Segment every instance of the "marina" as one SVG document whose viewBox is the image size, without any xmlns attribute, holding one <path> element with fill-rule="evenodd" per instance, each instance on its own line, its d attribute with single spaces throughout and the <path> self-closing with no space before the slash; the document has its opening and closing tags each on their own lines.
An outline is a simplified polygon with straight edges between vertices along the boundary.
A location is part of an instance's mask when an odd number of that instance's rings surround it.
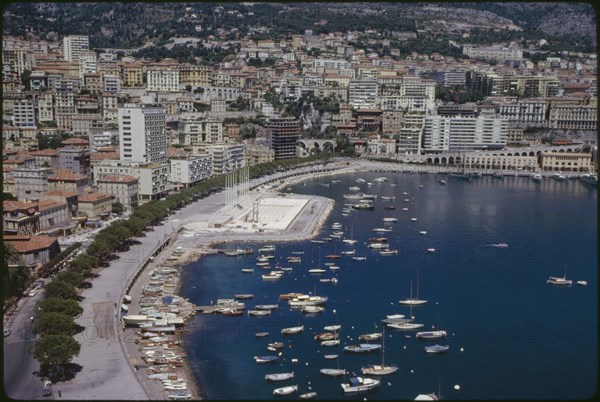
<svg viewBox="0 0 600 402">
<path fill-rule="evenodd" d="M 526 178 L 505 177 L 502 181 L 486 177 L 470 181 L 452 180 L 445 186 L 438 186 L 435 176 L 387 174 L 388 182 L 373 180 L 382 174 L 360 173 L 366 182 L 358 183 L 354 174 L 338 175 L 342 183 L 331 184 L 328 191 L 321 184 L 324 179 L 313 179 L 290 190 L 329 195 L 337 201 L 328 222 L 315 237 L 290 245 L 276 245 L 271 265 L 284 264 L 291 255 L 303 257 L 275 283 L 261 281 L 259 272 L 242 274 L 243 260 L 214 256 L 186 268 L 186 275 L 192 275 L 191 267 L 203 267 L 194 271 L 196 285 L 204 283 L 200 292 L 181 290 L 198 306 L 209 305 L 209 301 L 232 294 L 253 294 L 258 306 L 278 299 L 288 300 L 266 317 L 205 315 L 195 316 L 202 328 L 216 328 L 202 334 L 185 333 L 186 345 L 195 344 L 197 349 L 188 349 L 193 371 L 199 378 L 209 399 L 244 398 L 271 399 L 274 388 L 262 381 L 265 374 L 293 372 L 299 395 L 316 392 L 315 398 L 340 399 L 346 393 L 339 383 L 350 384 L 347 378 L 338 382 L 319 371 L 323 368 L 343 367 L 348 372 L 361 373 L 361 368 L 371 366 L 375 373 L 382 360 L 381 340 L 360 341 L 359 336 L 380 333 L 385 325 L 385 361 L 401 363 L 400 369 L 390 374 L 369 392 L 369 399 L 410 399 L 437 388 L 437 378 L 442 375 L 444 384 L 461 384 L 460 394 L 447 385 L 441 391 L 447 399 L 484 398 L 495 385 L 479 376 L 485 387 L 454 369 L 465 362 L 476 366 L 481 364 L 478 356 L 485 355 L 493 361 L 501 361 L 505 355 L 518 349 L 520 361 L 530 359 L 526 346 L 502 337 L 491 348 L 482 339 L 490 328 L 505 333 L 519 323 L 528 323 L 530 311 L 498 309 L 498 300 L 504 300 L 507 285 L 515 289 L 517 297 L 533 288 L 544 302 L 533 304 L 538 322 L 544 322 L 566 307 L 560 303 L 563 295 L 577 304 L 587 299 L 597 275 L 569 256 L 569 276 L 586 284 L 561 290 L 543 283 L 550 275 L 561 276 L 562 267 L 548 262 L 553 258 L 562 261 L 565 240 L 562 236 L 544 237 L 544 241 L 560 246 L 547 251 L 555 257 L 536 255 L 535 270 L 525 268 L 532 262 L 515 260 L 516 255 L 523 256 L 527 249 L 526 238 L 541 241 L 531 222 L 536 217 L 521 215 L 515 231 L 507 231 L 499 216 L 493 220 L 485 213 L 486 231 L 474 224 L 467 225 L 466 205 L 448 215 L 440 192 L 467 192 L 474 201 L 511 193 L 511 187 L 525 194 L 536 191 L 537 184 Z M 395 201 L 378 197 L 373 200 L 375 218 L 357 210 L 342 216 L 344 190 L 353 184 L 365 191 L 370 181 L 369 193 L 375 195 L 387 189 L 385 196 L 410 199 L 411 216 L 418 219 L 418 227 L 406 217 L 394 223 L 396 230 L 385 234 L 388 247 L 379 249 L 366 246 L 387 211 L 381 206 Z M 219 389 L 210 385 L 211 370 L 202 361 L 221 367 L 229 361 L 238 361 L 241 369 L 251 363 L 260 373 L 250 371 L 231 376 L 221 376 Z M 319 266 L 319 259 L 331 254 L 340 254 L 334 265 L 340 269 L 326 272 L 340 280 L 336 287 L 308 271 Z M 486 297 L 474 305 L 466 292 L 452 291 L 460 286 L 459 277 L 486 287 Z M 307 300 L 318 295 L 327 298 L 323 312 L 304 314 L 300 309 Z M 558 186 L 574 186 L 587 191 L 579 182 L 547 180 L 540 185 L 551 194 L 561 191 Z M 252 363 L 252 356 L 263 356 L 266 347 L 281 353 L 275 365 Z M 428 301 L 410 311 L 411 304 L 404 305 L 399 301 L 411 299 L 411 280 L 413 291 L 425 294 Z M 565 318 L 574 325 L 582 319 L 595 321 L 595 312 L 584 308 Z M 348 247 L 338 238 L 330 238 L 332 223 L 349 238 L 351 227 L 356 243 Z M 519 385 L 521 376 L 533 375 L 526 364 L 503 373 Z M 469 339 L 465 325 L 473 315 L 485 318 L 481 327 L 472 329 L 479 338 Z M 371 344 L 374 351 L 366 353 L 343 353 L 345 347 Z M 595 249 L 595 238 L 571 247 L 586 256 L 586 248 Z M 522 383 L 519 395 L 542 395 L 547 392 L 532 390 Z M 461 255 L 448 259 L 457 242 L 465 246 Z M 583 385 L 588 382 L 561 371 L 561 376 Z M 516 395 L 498 388 L 493 391 L 507 399 Z M 313 340 L 326 326 L 333 336 L 321 335 L 318 341 Z M 219 333 L 217 329 L 223 326 L 242 330 Z M 380 256 L 381 250 L 397 250 L 399 254 Z M 549 347 L 550 337 L 535 338 Z M 271 345 L 279 340 L 285 345 L 280 350 Z M 520 283 L 508 282 L 510 276 L 519 276 Z M 264 338 L 255 337 L 256 332 L 268 333 Z M 551 332 L 565 334 L 560 328 L 553 328 Z M 546 385 L 560 395 L 549 380 Z M 322 342 L 341 341 L 326 347 Z M 373 285 L 365 286 L 366 274 Z M 466 254 L 467 246 L 474 253 L 472 257 Z M 236 247 L 245 248 L 248 244 L 240 242 Z M 536 334 L 535 327 L 523 327 Z M 253 243 L 256 250 L 265 244 Z M 585 365 L 595 372 L 589 360 Z M 424 376 L 425 369 L 435 374 Z M 247 309 L 257 309 L 253 302 Z M 590 348 L 591 342 L 580 340 Z"/>
</svg>

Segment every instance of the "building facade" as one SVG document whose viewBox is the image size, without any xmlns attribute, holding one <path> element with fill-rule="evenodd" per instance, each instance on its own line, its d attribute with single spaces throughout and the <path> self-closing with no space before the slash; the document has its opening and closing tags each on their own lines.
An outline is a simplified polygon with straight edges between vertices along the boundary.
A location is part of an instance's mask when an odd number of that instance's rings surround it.
<svg viewBox="0 0 600 402">
<path fill-rule="evenodd" d="M 295 158 L 298 155 L 297 144 L 300 137 L 300 122 L 292 117 L 280 117 L 278 118 L 271 118 L 267 125 L 269 146 L 274 150 L 274 160 Z"/>
</svg>

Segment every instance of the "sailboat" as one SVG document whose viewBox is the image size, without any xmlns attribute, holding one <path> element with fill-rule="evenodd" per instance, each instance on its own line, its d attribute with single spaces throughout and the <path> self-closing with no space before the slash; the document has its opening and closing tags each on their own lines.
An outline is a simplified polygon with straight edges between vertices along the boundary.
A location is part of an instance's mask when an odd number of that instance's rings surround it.
<svg viewBox="0 0 600 402">
<path fill-rule="evenodd" d="M 409 305 L 419 305 L 427 303 L 427 300 L 420 300 L 418 296 L 419 292 L 418 271 L 417 272 L 417 293 L 416 298 L 412 298 L 412 279 L 411 281 L 410 292 L 410 296 L 408 299 L 400 300 L 399 302 L 400 304 Z"/>
<path fill-rule="evenodd" d="M 320 369 L 320 373 L 323 375 L 333 377 L 342 376 L 348 374 L 348 373 L 349 372 L 344 369 L 340 368 L 339 359 L 337 359 L 337 368 L 326 368 Z"/>
<path fill-rule="evenodd" d="M 353 238 L 353 224 L 351 227 L 351 234 L 349 239 L 343 239 L 342 241 L 347 244 L 349 244 L 351 245 L 356 243 L 358 241 Z"/>
<path fill-rule="evenodd" d="M 442 399 L 441 394 L 441 377 L 438 382 L 438 393 L 422 394 L 416 395 L 418 396 L 414 399 L 416 400 L 435 401 L 440 400 Z"/>
<path fill-rule="evenodd" d="M 547 279 L 547 284 L 551 285 L 560 286 L 571 286 L 572 284 L 572 280 L 570 280 L 566 279 L 566 269 L 567 271 L 566 263 L 566 259 L 565 261 L 564 276 L 562 277 L 556 277 L 550 276 L 548 280 Z"/>
<path fill-rule="evenodd" d="M 361 368 L 362 375 L 388 375 L 393 373 L 398 370 L 398 365 L 390 365 L 386 366 L 384 362 L 385 346 L 385 328 L 383 328 L 382 353 L 382 361 L 380 365 L 374 364 L 369 365 Z"/>
</svg>

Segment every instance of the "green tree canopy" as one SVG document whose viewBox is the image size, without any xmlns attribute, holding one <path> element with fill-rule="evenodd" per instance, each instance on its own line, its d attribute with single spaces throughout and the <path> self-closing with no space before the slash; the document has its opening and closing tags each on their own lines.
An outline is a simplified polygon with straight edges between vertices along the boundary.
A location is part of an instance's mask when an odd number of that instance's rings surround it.
<svg viewBox="0 0 600 402">
<path fill-rule="evenodd" d="M 34 331 L 39 334 L 43 335 L 74 335 L 75 331 L 75 324 L 72 316 L 57 312 L 47 312 L 43 310 L 39 310 L 39 311 L 34 322 Z"/>
<path fill-rule="evenodd" d="M 45 297 L 56 297 L 64 299 L 76 299 L 77 297 L 75 286 L 69 283 L 58 281 L 56 279 L 46 285 L 45 290 Z"/>
<path fill-rule="evenodd" d="M 80 351 L 80 344 L 71 336 L 62 334 L 60 335 L 46 335 L 39 338 L 33 349 L 33 355 L 35 359 L 39 361 L 43 372 L 47 372 L 52 366 L 64 366 L 70 362 L 71 362 L 72 358 L 78 355 Z"/>
<path fill-rule="evenodd" d="M 83 312 L 83 308 L 74 300 L 70 299 L 65 300 L 57 297 L 45 297 L 38 305 L 41 311 L 48 313 L 52 312 L 55 313 L 59 313 L 73 317 L 75 317 L 79 315 Z"/>
</svg>

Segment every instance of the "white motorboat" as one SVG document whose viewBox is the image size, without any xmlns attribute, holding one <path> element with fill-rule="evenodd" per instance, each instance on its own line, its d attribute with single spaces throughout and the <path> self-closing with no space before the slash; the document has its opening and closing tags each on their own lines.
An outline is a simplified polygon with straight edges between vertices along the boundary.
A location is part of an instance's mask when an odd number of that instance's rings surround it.
<svg viewBox="0 0 600 402">
<path fill-rule="evenodd" d="M 365 392 L 376 388 L 380 386 L 380 381 L 375 379 L 370 378 L 358 377 L 352 377 L 346 383 L 342 383 L 341 386 L 345 394 L 352 393 L 356 393 Z"/>
<path fill-rule="evenodd" d="M 323 358 L 330 360 L 338 358 L 338 355 L 336 354 L 328 354 L 323 356 L 325 357 Z"/>
<path fill-rule="evenodd" d="M 293 393 L 297 391 L 298 387 L 297 385 L 293 385 L 289 386 L 278 388 L 274 390 L 273 391 L 273 395 L 277 395 L 279 396 L 284 395 L 288 395 Z"/>
<path fill-rule="evenodd" d="M 349 345 L 344 347 L 343 350 L 347 352 L 354 353 L 365 353 L 375 351 L 381 349 L 382 345 L 380 344 L 373 344 L 361 343 L 363 344 L 355 345 Z"/>
<path fill-rule="evenodd" d="M 587 281 L 581 280 L 579 281 L 577 281 L 576 284 L 580 286 L 587 286 Z"/>
<path fill-rule="evenodd" d="M 432 339 L 443 338 L 447 336 L 447 332 L 444 330 L 438 330 L 436 331 L 427 331 L 419 332 L 416 334 L 416 338 L 425 340 Z"/>
<path fill-rule="evenodd" d="M 433 354 L 446 353 L 449 349 L 449 345 L 443 345 L 435 344 L 437 345 L 430 346 L 426 346 L 424 349 L 426 353 Z"/>
<path fill-rule="evenodd" d="M 269 374 L 265 375 L 265 380 L 271 382 L 276 382 L 283 381 L 294 378 L 294 372 L 287 372 L 283 373 L 277 373 Z"/>
<path fill-rule="evenodd" d="M 302 326 L 300 326 L 284 328 L 281 330 L 281 334 L 297 334 L 303 332 L 304 328 L 303 324 Z"/>
<path fill-rule="evenodd" d="M 330 347 L 339 345 L 341 341 L 338 339 L 334 339 L 330 340 L 326 340 L 321 342 L 321 346 Z"/>
<path fill-rule="evenodd" d="M 316 397 L 317 396 L 317 392 L 313 391 L 312 392 L 304 393 L 300 395 L 299 396 L 300 399 L 312 399 Z"/>
<path fill-rule="evenodd" d="M 347 372 L 345 369 L 335 368 L 324 368 L 319 370 L 322 375 L 333 377 L 342 376 L 347 374 Z"/>
<path fill-rule="evenodd" d="M 334 324 L 336 325 L 332 325 L 326 326 L 325 325 L 324 330 L 329 331 L 336 331 L 342 328 L 340 324 Z"/>
</svg>

